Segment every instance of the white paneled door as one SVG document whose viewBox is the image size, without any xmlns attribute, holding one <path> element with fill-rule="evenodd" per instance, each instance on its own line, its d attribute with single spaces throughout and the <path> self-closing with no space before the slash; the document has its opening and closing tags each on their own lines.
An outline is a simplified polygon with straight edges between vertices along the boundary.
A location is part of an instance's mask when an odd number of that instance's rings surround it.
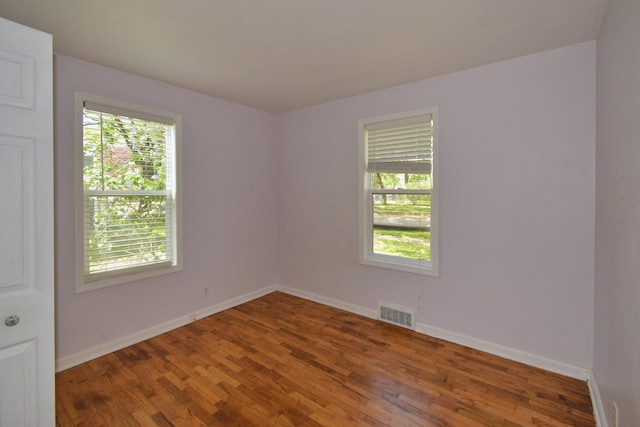
<svg viewBox="0 0 640 427">
<path fill-rule="evenodd" d="M 54 350 L 53 188 L 53 156 L 52 45 L 51 36 L 0 18 L 0 427 L 51 426 L 55 425 L 54 382 L 55 369 Z"/>
</svg>

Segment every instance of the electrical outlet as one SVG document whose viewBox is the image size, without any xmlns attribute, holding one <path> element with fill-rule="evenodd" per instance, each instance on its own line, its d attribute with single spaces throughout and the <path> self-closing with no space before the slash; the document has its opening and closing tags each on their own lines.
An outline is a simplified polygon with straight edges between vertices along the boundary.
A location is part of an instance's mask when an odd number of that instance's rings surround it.
<svg viewBox="0 0 640 427">
<path fill-rule="evenodd" d="M 208 287 L 204 287 L 202 290 L 202 296 L 205 297 L 209 295 L 209 289 Z"/>
<path fill-rule="evenodd" d="M 613 427 L 619 427 L 619 416 L 617 403 L 614 400 L 613 405 Z"/>
</svg>

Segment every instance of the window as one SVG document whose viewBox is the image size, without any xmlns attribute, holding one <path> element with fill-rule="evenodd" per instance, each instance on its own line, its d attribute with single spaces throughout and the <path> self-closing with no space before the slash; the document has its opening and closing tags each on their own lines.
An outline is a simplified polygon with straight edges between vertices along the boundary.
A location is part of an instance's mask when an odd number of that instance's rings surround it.
<svg viewBox="0 0 640 427">
<path fill-rule="evenodd" d="M 414 112 L 364 120 L 360 120 L 361 172 L 363 183 L 361 190 L 361 263 L 427 275 L 438 276 L 438 263 L 437 134 L 436 130 L 437 110 L 433 108 Z"/>
<path fill-rule="evenodd" d="M 127 105 L 77 92 L 76 97 L 76 177 L 77 181 L 76 210 L 76 293 L 181 270 L 179 155 L 179 115 L 154 111 L 146 108 Z"/>
</svg>

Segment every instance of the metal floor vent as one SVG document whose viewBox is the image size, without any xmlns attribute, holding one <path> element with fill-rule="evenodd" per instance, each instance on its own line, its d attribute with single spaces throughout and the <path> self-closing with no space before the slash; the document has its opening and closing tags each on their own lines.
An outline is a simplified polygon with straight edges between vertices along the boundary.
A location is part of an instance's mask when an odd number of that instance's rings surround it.
<svg viewBox="0 0 640 427">
<path fill-rule="evenodd" d="M 412 310 L 384 303 L 379 303 L 379 320 L 399 326 L 413 330 L 415 330 L 415 318 L 414 311 Z"/>
</svg>

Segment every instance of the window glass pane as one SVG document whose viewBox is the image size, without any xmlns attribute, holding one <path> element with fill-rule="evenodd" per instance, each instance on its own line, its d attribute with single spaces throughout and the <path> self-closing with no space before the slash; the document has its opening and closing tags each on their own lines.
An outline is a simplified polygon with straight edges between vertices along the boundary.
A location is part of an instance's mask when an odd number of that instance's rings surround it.
<svg viewBox="0 0 640 427">
<path fill-rule="evenodd" d="M 371 181 L 370 186 L 371 188 L 376 190 L 381 189 L 407 189 L 428 190 L 433 188 L 433 180 L 431 174 L 401 173 L 389 173 L 375 172 L 370 174 Z"/>
<path fill-rule="evenodd" d="M 84 128 L 83 135 L 84 165 L 83 180 L 85 189 L 98 190 L 166 190 L 167 174 L 167 140 L 170 136 L 171 126 L 161 123 L 152 122 L 88 110 L 84 109 L 83 121 Z"/>
<path fill-rule="evenodd" d="M 84 200 L 84 270 L 86 282 L 97 280 L 160 265 L 175 265 L 175 207 L 173 195 L 174 124 L 166 124 L 169 120 L 157 122 L 115 113 L 111 107 L 106 107 L 106 112 L 88 109 L 85 104 L 83 111 L 83 174 Z"/>
<path fill-rule="evenodd" d="M 167 229 L 168 221 L 167 196 L 88 196 L 85 200 L 86 241 L 85 264 L 87 274 L 171 260 L 170 248 L 167 247 Z"/>
<path fill-rule="evenodd" d="M 373 194 L 373 253 L 403 257 L 418 260 L 431 260 L 430 233 L 430 222 L 431 196 L 427 194 L 386 194 Z"/>
</svg>

